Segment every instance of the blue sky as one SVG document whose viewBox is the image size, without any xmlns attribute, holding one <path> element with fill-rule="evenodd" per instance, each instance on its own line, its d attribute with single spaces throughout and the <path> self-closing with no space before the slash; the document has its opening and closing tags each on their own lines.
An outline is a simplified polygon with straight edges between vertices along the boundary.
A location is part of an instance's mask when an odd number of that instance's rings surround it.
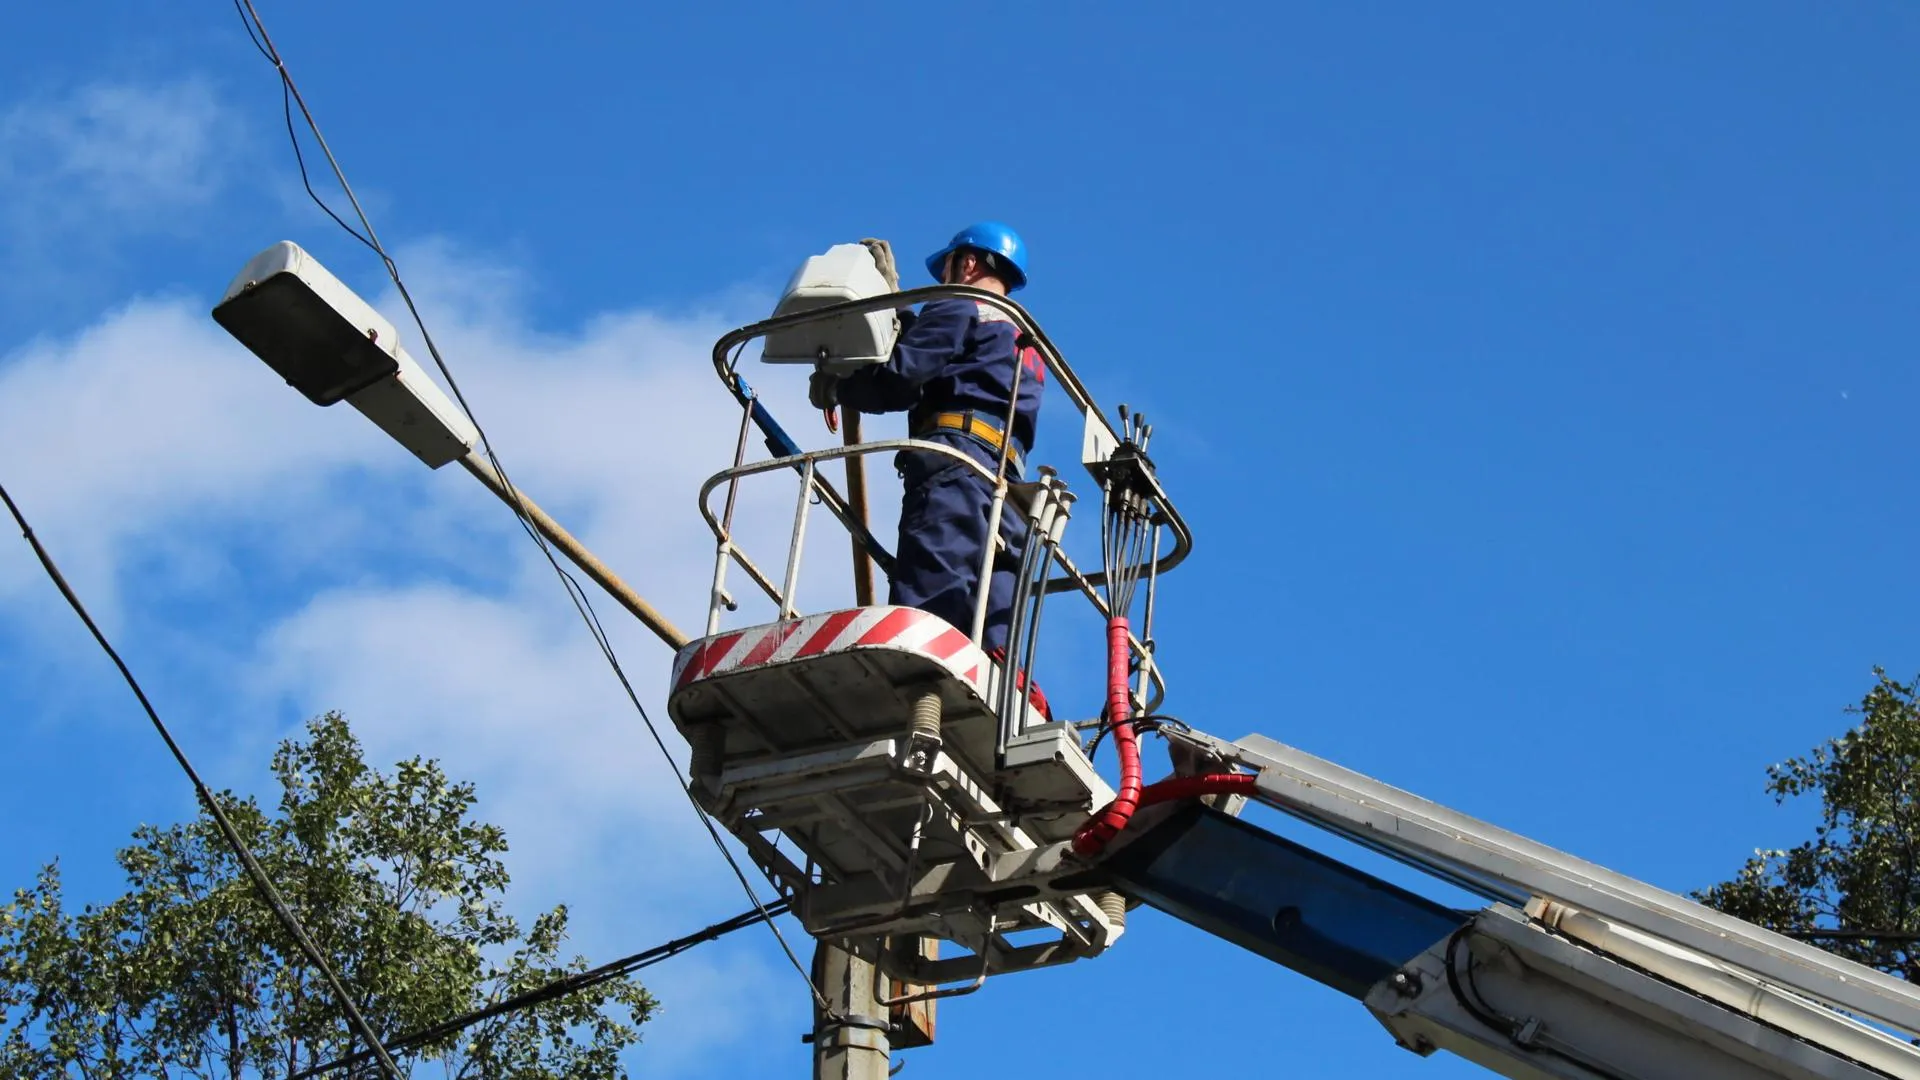
<svg viewBox="0 0 1920 1080">
<path fill-rule="evenodd" d="M 731 447 L 730 419 L 701 357 L 720 332 L 764 314 L 794 264 L 830 244 L 880 234 L 913 258 L 979 216 L 1016 223 L 1034 251 L 1029 305 L 1101 400 L 1147 410 L 1163 475 L 1200 535 L 1193 561 L 1165 582 L 1160 633 L 1177 715 L 1227 737 L 1257 730 L 1675 891 L 1711 884 L 1757 847 L 1795 842 L 1808 818 L 1762 795 L 1763 766 L 1841 731 L 1874 666 L 1919 671 L 1911 478 L 1920 165 L 1911 136 L 1920 14 L 1907 5 L 1631 4 L 1521 11 L 1507 5 L 1246 5 L 1216 12 L 1128 4 L 659 8 L 585 2 L 542 15 L 509 3 L 383 5 L 344 0 L 320 7 L 267 2 L 261 11 L 515 477 L 685 625 L 697 624 L 707 549 L 692 498 Z M 572 904 L 582 952 L 608 957 L 730 914 L 742 906 L 554 583 L 506 515 L 462 476 L 428 474 L 352 415 L 311 409 L 229 341 L 205 315 L 238 265 L 274 239 L 296 239 L 397 317 L 377 265 L 304 200 L 284 135 L 277 84 L 225 2 L 36 7 L 10 15 L 0 52 L 0 472 L 215 783 L 257 788 L 270 744 L 329 706 L 348 709 L 377 757 L 431 753 L 482 784 L 483 810 L 509 828 L 523 902 Z M 1469 1076 L 1468 1065 L 1407 1055 L 1354 1003 L 1167 920 L 1143 914 L 1115 954 L 1063 970 L 1008 978 L 944 1010 L 939 1046 L 907 1056 L 909 1075 L 1185 1073 L 1196 1057 L 1269 1057 L 1293 1076 Z M 12 888 L 57 854 L 78 897 L 115 888 L 109 853 L 138 824 L 190 813 L 191 793 L 19 543 L 0 550 L 0 704 L 12 750 L 0 763 L 0 876 Z M 804 994 L 767 937 L 753 934 L 655 968 L 666 1007 L 635 1068 L 670 1077 L 802 1074 Z M 1038 672 L 1056 700 L 1091 700 L 1095 642 L 1062 641 Z M 1115 1036 L 1065 1036 L 1120 979 L 1151 1001 Z M 621 631 L 622 654 L 657 702 L 668 654 L 638 631 Z M 1072 464 L 1072 413 L 1053 402 L 1037 458 Z M 797 432 L 823 439 L 788 372 L 765 374 Z"/>
</svg>

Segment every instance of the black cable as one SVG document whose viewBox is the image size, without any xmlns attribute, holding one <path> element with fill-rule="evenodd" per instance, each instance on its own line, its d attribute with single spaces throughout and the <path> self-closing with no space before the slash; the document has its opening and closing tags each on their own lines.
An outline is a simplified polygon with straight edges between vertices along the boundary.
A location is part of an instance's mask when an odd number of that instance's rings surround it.
<svg viewBox="0 0 1920 1080">
<path fill-rule="evenodd" d="M 313 189 L 292 117 L 292 102 L 291 83 L 282 70 L 283 116 L 304 188 L 311 199 L 318 206 L 339 226 L 358 241 L 384 256 L 384 252 L 364 235 L 350 225 Z"/>
<path fill-rule="evenodd" d="M 662 756 L 677 775 L 679 767 L 620 664 L 590 599 L 573 575 L 558 563 L 542 537 L 542 549 L 567 586 L 568 594 L 587 623 L 591 632 Z M 760 913 L 793 967 L 805 979 L 813 996 L 825 1011 L 832 1012 L 822 993 L 768 913 L 769 907 L 759 898 L 738 862 L 727 848 L 711 818 L 699 804 L 690 787 L 680 785 L 702 826 L 732 871 L 755 910 Z"/>
<path fill-rule="evenodd" d="M 1174 717 L 1160 714 L 1149 714 L 1129 721 L 1139 735 L 1159 734 L 1166 739 L 1163 728 L 1170 725 L 1179 731 L 1191 731 L 1190 726 Z M 1094 754 L 1105 737 L 1113 728 L 1104 710 L 1093 739 L 1085 751 L 1090 758 Z"/>
<path fill-rule="evenodd" d="M 282 81 L 283 111 L 285 123 L 303 185 L 311 200 L 317 205 L 338 225 L 357 240 L 384 257 L 379 247 L 347 223 L 313 189 L 292 116 L 292 99 L 297 92 L 285 67 L 268 39 L 263 45 L 264 29 L 263 23 L 257 35 L 255 29 L 257 13 L 250 17 L 251 3 L 242 4 L 242 0 L 234 0 L 234 8 L 241 18 L 250 40 L 261 55 L 274 65 Z M 311 118 L 302 101 L 302 111 L 311 125 Z"/>
<path fill-rule="evenodd" d="M 503 1014 L 563 997 L 630 974 L 693 948 L 788 911 L 789 904 L 783 898 L 763 908 L 752 909 L 704 929 L 586 971 L 574 973 L 471 1012 L 400 1037 L 388 1043 L 388 1049 L 397 1053 L 428 1043 Z M 362 1051 L 292 1074 L 287 1080 L 303 1080 L 340 1068 L 352 1066 L 367 1060 L 368 1052 Z"/>
<path fill-rule="evenodd" d="M 1140 554 L 1145 548 L 1146 522 L 1132 488 L 1119 482 L 1120 473 L 1111 469 L 1101 480 L 1101 547 L 1108 617 L 1112 619 L 1129 619 L 1142 565 Z M 1085 753 L 1091 758 L 1115 726 L 1104 709 L 1099 724 Z M 1127 720 L 1128 725 L 1138 736 L 1157 731 L 1162 717 L 1143 716 Z M 1120 451 L 1133 446 L 1130 433 L 1122 437 L 1128 439 L 1112 456 L 1117 459 Z M 1129 652 L 1129 672 L 1134 674 L 1140 668 Z M 1127 406 L 1121 405 L 1120 416 L 1124 427 L 1127 417 Z"/>
<path fill-rule="evenodd" d="M 276 62 L 274 57 L 261 42 L 255 31 L 246 11 L 238 0 L 234 0 L 234 5 L 236 12 L 241 18 L 249 39 L 260 54 L 271 62 Z"/>
<path fill-rule="evenodd" d="M 1177 731 L 1190 733 L 1192 729 L 1190 725 L 1179 719 L 1170 715 L 1162 714 L 1151 714 L 1147 716 L 1140 718 L 1140 722 L 1152 722 L 1156 730 L 1160 728 L 1171 727 Z"/>
<path fill-rule="evenodd" d="M 1456 1002 L 1478 1022 L 1506 1037 L 1514 1046 L 1532 1053 L 1543 1053 L 1565 1060 L 1606 1080 L 1629 1080 L 1590 1061 L 1548 1045 L 1521 1042 L 1518 1037 L 1523 1026 L 1519 1021 L 1499 1015 L 1487 1004 L 1474 983 L 1469 955 L 1465 976 L 1467 987 L 1463 989 L 1456 959 L 1460 946 L 1474 926 L 1470 920 L 1457 929 L 1448 939 L 1443 962 L 1448 987 Z"/>
<path fill-rule="evenodd" d="M 1853 930 L 1810 928 L 1800 928 L 1776 931 L 1784 936 L 1800 940 L 1816 941 L 1821 940 L 1902 943 L 1920 942 L 1920 932 L 1880 930 Z"/>
<path fill-rule="evenodd" d="M 658 748 L 676 774 L 679 768 L 658 729 L 632 687 L 583 588 L 561 564 L 544 537 L 536 529 L 519 489 L 513 484 L 432 337 L 392 257 L 387 253 L 312 115 L 251 0 L 233 0 L 249 24 L 250 38 L 257 30 L 259 51 L 273 64 L 282 81 L 283 95 L 299 106 L 303 118 L 363 228 L 364 235 L 350 227 L 307 185 L 308 193 L 329 216 L 379 256 L 421 336 L 423 344 L 463 412 L 475 426 L 482 451 L 512 498 L 511 506 L 521 526 L 553 567 Z M 765 912 L 767 908 L 690 788 L 682 786 L 690 805 L 757 911 Z M 831 1011 L 823 995 L 770 915 L 765 921 L 793 967 L 809 985 L 813 997 L 823 1010 Z M 296 137 L 294 147 L 304 183 L 307 175 Z"/>
<path fill-rule="evenodd" d="M 337 999 L 355 1033 L 368 1045 L 367 1056 L 376 1059 L 390 1080 L 402 1080 L 401 1073 L 310 936 L 286 903 L 217 800 L 187 759 L 128 666 L 104 635 L 35 534 L 2 483 L 0 497 L 48 576 L 121 674 L 216 823 L 221 834 L 241 862 L 249 878 L 309 963 L 313 964 Z"/>
<path fill-rule="evenodd" d="M 1518 1031 L 1518 1025 L 1483 1008 L 1470 997 L 1463 988 L 1457 968 L 1456 958 L 1459 948 L 1465 937 L 1472 930 L 1472 923 L 1468 922 L 1457 929 L 1448 939 L 1443 960 L 1443 965 L 1449 989 L 1455 999 L 1476 1021 L 1512 1040 Z"/>
</svg>

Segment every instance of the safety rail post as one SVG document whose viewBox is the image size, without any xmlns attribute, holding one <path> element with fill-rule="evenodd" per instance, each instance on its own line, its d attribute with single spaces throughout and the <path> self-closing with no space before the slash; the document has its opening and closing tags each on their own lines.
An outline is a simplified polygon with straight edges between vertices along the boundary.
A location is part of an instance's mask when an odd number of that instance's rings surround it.
<svg viewBox="0 0 1920 1080">
<path fill-rule="evenodd" d="M 780 596 L 777 601 L 779 605 L 779 618 L 783 620 L 798 616 L 792 601 L 798 585 L 798 577 L 810 502 L 814 489 L 816 470 L 814 461 L 810 456 L 804 462 L 788 556 L 788 560 Z"/>
<path fill-rule="evenodd" d="M 711 636 L 718 633 L 720 629 L 721 611 L 727 606 L 728 598 L 725 588 L 726 569 L 731 556 L 731 541 L 724 537 L 717 541 L 716 561 L 710 593 L 710 605 L 704 636 Z"/>
<path fill-rule="evenodd" d="M 1023 670 L 1017 662 L 1029 629 L 1025 602 L 1038 544 L 1037 512 L 1041 499 L 1037 497 L 1026 513 L 1028 535 L 1015 576 L 1005 655 L 994 704 L 998 719 L 996 745 L 996 767 L 1003 768 L 1006 749 L 1012 736 L 1017 733 L 1016 708 L 1024 711 L 1017 685 Z"/>
<path fill-rule="evenodd" d="M 1003 678 L 999 684 L 995 707 L 999 717 L 996 746 L 996 766 L 1004 767 L 1005 755 L 1012 738 L 1023 730 L 1027 707 L 1021 683 L 1031 688 L 1038 635 L 1047 592 L 1035 586 L 1051 573 L 1059 535 L 1070 515 L 1071 493 L 1057 481 L 1057 471 L 1041 465 L 1033 499 L 1027 510 L 1028 536 L 1016 574 Z"/>
<path fill-rule="evenodd" d="M 984 546 L 982 573 L 978 581 L 974 608 L 971 621 L 970 637 L 975 645 L 984 648 L 984 633 L 988 610 L 993 567 L 1000 543 L 999 526 L 1003 514 L 1007 491 L 1007 485 L 1004 475 L 997 480 L 990 505 L 987 521 L 987 541 Z"/>
<path fill-rule="evenodd" d="M 734 605 L 725 587 L 727 565 L 733 554 L 732 525 L 737 501 L 740 476 L 736 475 L 729 481 L 726 501 L 720 525 L 716 530 L 717 548 L 716 563 L 710 596 L 709 614 L 705 633 L 710 636 L 718 632 L 721 609 L 734 610 Z M 751 424 L 753 401 L 750 399 L 744 403 L 738 434 L 733 468 L 737 470 L 744 462 L 748 436 Z"/>
<path fill-rule="evenodd" d="M 982 551 L 982 564 L 976 579 L 976 596 L 971 635 L 975 644 L 984 648 L 984 633 L 995 565 L 1002 545 L 999 526 L 1003 516 L 1008 486 L 1008 476 L 1015 440 L 1014 423 L 1017 416 L 1024 365 L 1020 359 L 1022 335 L 1017 337 L 1007 413 L 1002 422 L 1000 447 L 996 456 L 995 484 Z M 1011 667 L 1015 654 L 1015 644 L 1010 634 L 1004 649 L 1006 666 Z"/>
<path fill-rule="evenodd" d="M 1037 568 L 1038 584 L 1043 585 L 1050 576 L 1074 499 L 1073 494 L 1057 481 L 1057 471 L 1043 469 L 1043 493 L 1046 500 L 1040 524 L 1042 548 L 1042 556 Z M 1042 614 L 1047 593 L 1044 587 L 1034 589 L 1035 582 L 1028 582 L 1032 606 L 1031 622 L 1026 631 L 1026 647 L 1019 669 L 1031 680 Z"/>
</svg>

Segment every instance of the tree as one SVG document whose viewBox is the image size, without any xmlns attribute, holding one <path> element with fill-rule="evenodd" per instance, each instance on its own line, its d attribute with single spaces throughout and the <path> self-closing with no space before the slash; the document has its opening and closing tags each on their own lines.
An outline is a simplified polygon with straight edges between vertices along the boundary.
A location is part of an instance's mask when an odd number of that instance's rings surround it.
<svg viewBox="0 0 1920 1080">
<path fill-rule="evenodd" d="M 1812 839 L 1788 850 L 1759 850 L 1732 879 L 1695 895 L 1696 900 L 1772 930 L 1798 932 L 1814 928 L 1842 933 L 1813 939 L 1836 954 L 1916 983 L 1920 978 L 1920 895 L 1920 707 L 1915 683 L 1898 683 L 1876 667 L 1877 683 L 1850 712 L 1863 718 L 1855 728 L 1802 756 L 1769 768 L 1768 790 L 1777 800 L 1817 794 L 1823 809 Z"/>
<path fill-rule="evenodd" d="M 111 903 L 68 913 L 57 864 L 50 864 L 0 912 L 0 1076 L 28 1078 L 257 1078 L 274 1080 L 364 1048 L 351 1038 L 335 1001 L 256 892 L 203 807 L 196 820 L 166 828 L 142 826 L 117 857 L 130 889 Z M 282 742 L 271 762 L 281 793 L 275 813 L 264 813 L 255 800 L 220 795 L 234 823 L 376 1030 L 389 1040 L 586 967 L 583 960 L 558 961 L 568 922 L 564 905 L 536 917 L 524 933 L 502 907 L 509 878 L 499 856 L 508 848 L 501 829 L 471 820 L 474 786 L 450 781 L 435 762 L 416 758 L 399 763 L 392 776 L 368 767 L 345 719 L 330 712 L 308 723 L 305 738 Z M 641 984 L 628 978 L 501 1017 L 399 1057 L 403 1069 L 436 1060 L 454 1080 L 509 1077 L 598 1080 L 625 1076 L 619 1057 L 657 1006 Z"/>
</svg>

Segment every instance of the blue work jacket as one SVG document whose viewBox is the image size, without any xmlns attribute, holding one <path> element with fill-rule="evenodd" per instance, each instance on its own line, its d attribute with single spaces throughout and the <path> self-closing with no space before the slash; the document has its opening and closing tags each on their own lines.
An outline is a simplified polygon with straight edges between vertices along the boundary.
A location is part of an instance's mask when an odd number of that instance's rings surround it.
<svg viewBox="0 0 1920 1080">
<path fill-rule="evenodd" d="M 917 315 L 910 310 L 901 310 L 902 331 L 887 362 L 860 369 L 840 382 L 837 394 L 842 405 L 867 413 L 909 411 L 909 430 L 917 436 L 938 414 L 972 412 L 1004 429 L 1015 376 L 1019 370 L 1019 399 L 1012 432 L 1022 456 L 1032 448 L 1047 370 L 1036 348 L 1018 344 L 1019 331 L 1005 314 L 985 303 L 963 299 L 943 299 L 926 303 Z M 953 430 L 926 436 L 964 449 L 991 468 L 995 460 L 987 444 Z"/>
</svg>

